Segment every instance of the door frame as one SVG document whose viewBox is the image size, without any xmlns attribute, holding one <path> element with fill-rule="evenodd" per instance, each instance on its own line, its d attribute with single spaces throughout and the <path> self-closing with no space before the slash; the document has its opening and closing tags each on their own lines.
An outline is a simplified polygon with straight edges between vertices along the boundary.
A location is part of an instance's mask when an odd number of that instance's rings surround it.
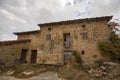
<svg viewBox="0 0 120 80">
<path fill-rule="evenodd" d="M 31 54 L 30 63 L 36 63 L 37 61 L 37 50 L 32 50 L 31 49 Z M 35 53 L 33 52 L 35 51 Z M 34 58 L 35 58 L 35 59 L 34 60 Z"/>
<path fill-rule="evenodd" d="M 20 63 L 25 64 L 23 63 L 27 63 L 27 57 L 28 49 L 22 49 L 20 57 Z M 24 50 L 25 52 L 26 53 L 23 52 Z"/>
<path fill-rule="evenodd" d="M 70 60 L 69 59 L 68 63 L 71 63 L 72 59 L 72 53 L 74 53 L 70 50 L 66 50 L 68 51 L 63 51 L 64 59 L 64 64 L 67 64 L 66 60 L 65 57 L 66 59 L 65 54 L 66 56 L 65 52 L 70 52 Z M 69 53 L 67 53 L 68 54 L 69 56 Z"/>
</svg>

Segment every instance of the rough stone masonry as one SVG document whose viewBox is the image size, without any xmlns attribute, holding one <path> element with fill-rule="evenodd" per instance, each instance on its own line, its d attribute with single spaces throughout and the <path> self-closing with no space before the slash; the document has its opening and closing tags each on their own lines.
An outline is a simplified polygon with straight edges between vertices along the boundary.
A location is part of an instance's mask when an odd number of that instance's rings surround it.
<svg viewBox="0 0 120 80">
<path fill-rule="evenodd" d="M 99 50 L 97 46 L 98 44 L 98 42 L 104 41 L 108 41 L 110 33 L 109 27 L 108 23 L 111 18 L 112 20 L 112 16 L 101 16 L 103 17 L 99 17 L 80 19 L 72 20 L 56 22 L 39 24 L 37 25 L 40 26 L 40 30 L 31 31 L 21 32 L 15 32 L 14 34 L 18 36 L 17 40 L 9 41 L 1 41 L 0 44 L 0 65 L 9 65 L 22 64 L 29 63 L 48 64 L 66 64 L 72 61 L 72 56 L 73 51 L 77 51 L 81 57 L 83 61 L 84 64 L 93 64 L 96 60 L 103 59 L 105 58 L 103 57 L 102 57 Z"/>
</svg>

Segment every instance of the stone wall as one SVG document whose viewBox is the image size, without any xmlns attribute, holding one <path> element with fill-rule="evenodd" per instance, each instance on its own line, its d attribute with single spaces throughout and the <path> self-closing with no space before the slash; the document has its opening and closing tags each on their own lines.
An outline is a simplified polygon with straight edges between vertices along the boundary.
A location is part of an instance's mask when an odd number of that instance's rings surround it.
<svg viewBox="0 0 120 80">
<path fill-rule="evenodd" d="M 19 64 L 20 59 L 21 55 L 22 49 L 28 49 L 29 51 L 29 48 L 30 42 L 21 42 L 23 43 L 18 43 L 10 44 L 6 45 L 8 44 L 0 45 L 0 56 L 1 54 L 0 58 L 0 62 L 1 64 L 0 65 L 12 66 L 13 65 Z M 27 54 L 28 56 L 28 53 Z"/>
<path fill-rule="evenodd" d="M 93 62 L 102 58 L 99 50 L 97 46 L 98 46 L 98 42 L 103 41 L 107 41 L 109 37 L 110 33 L 110 31 L 108 27 L 107 21 L 103 20 L 101 21 L 91 21 L 79 23 L 74 23 L 64 24 L 48 26 L 42 26 L 41 29 L 40 43 L 38 43 L 38 60 L 37 58 L 38 63 L 63 63 L 64 59 L 63 52 L 66 51 L 78 51 L 82 57 L 84 63 L 89 64 L 91 63 L 92 64 Z M 64 48 L 63 41 L 64 41 L 63 34 L 64 33 L 70 33 L 71 43 L 71 47 L 69 48 Z M 46 36 L 49 34 L 51 34 L 51 40 L 46 40 Z M 85 39 L 83 39 L 83 32 L 87 33 L 87 38 Z M 81 52 L 84 51 L 84 54 Z M 84 24 L 85 26 L 85 27 L 83 26 Z"/>
<path fill-rule="evenodd" d="M 0 54 L 2 55 L 0 58 L 6 65 L 10 65 L 14 63 L 18 60 L 19 61 L 21 53 L 21 50 L 24 48 L 28 49 L 27 56 L 27 62 L 30 63 L 31 55 L 31 51 L 33 50 L 37 50 L 37 63 L 44 64 L 63 64 L 64 62 L 64 51 L 72 51 L 70 52 L 77 51 L 81 55 L 82 59 L 85 64 L 91 64 L 97 60 L 102 59 L 100 52 L 98 48 L 98 43 L 102 41 L 108 41 L 109 35 L 110 35 L 110 31 L 107 22 L 109 21 L 105 20 L 97 21 L 91 21 L 75 23 L 61 24 L 46 26 L 41 26 L 40 32 L 38 33 L 22 34 L 18 35 L 18 40 L 27 39 L 31 39 L 31 42 L 23 43 L 12 44 L 8 45 L 4 45 L 0 46 Z M 64 45 L 64 39 L 63 34 L 66 33 L 70 33 L 70 41 L 71 45 L 69 48 L 65 48 Z M 83 35 L 84 33 L 84 37 Z"/>
</svg>

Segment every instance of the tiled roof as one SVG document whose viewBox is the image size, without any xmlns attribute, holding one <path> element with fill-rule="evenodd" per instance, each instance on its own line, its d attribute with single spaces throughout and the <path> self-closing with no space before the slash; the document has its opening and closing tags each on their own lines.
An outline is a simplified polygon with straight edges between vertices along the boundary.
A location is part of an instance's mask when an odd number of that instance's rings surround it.
<svg viewBox="0 0 120 80">
<path fill-rule="evenodd" d="M 39 33 L 41 31 L 39 30 L 33 30 L 35 31 L 31 31 L 19 32 L 14 32 L 15 35 L 24 34 L 36 33 Z"/>
<path fill-rule="evenodd" d="M 14 40 L 4 41 L 0 41 L 0 45 L 8 45 L 13 44 L 26 42 L 30 42 L 32 40 L 30 39 L 22 39 L 20 40 Z"/>
<path fill-rule="evenodd" d="M 98 21 L 105 20 L 110 21 L 108 20 L 112 19 L 113 16 L 104 16 L 100 17 L 88 18 L 82 19 L 70 20 L 57 22 L 46 23 L 38 24 L 38 26 L 43 27 L 41 26 L 46 26 L 57 25 L 62 24 L 75 23 L 81 22 L 94 21 Z"/>
</svg>

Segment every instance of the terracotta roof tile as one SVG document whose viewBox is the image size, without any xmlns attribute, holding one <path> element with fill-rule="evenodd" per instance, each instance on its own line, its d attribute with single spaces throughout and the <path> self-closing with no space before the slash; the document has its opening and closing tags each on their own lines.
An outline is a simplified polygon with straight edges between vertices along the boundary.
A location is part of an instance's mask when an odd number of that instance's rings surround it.
<svg viewBox="0 0 120 80">
<path fill-rule="evenodd" d="M 33 30 L 35 31 L 31 31 L 19 32 L 14 32 L 15 35 L 24 34 L 36 33 L 39 33 L 41 31 L 39 30 Z"/>
<path fill-rule="evenodd" d="M 26 42 L 30 42 L 32 40 L 30 39 L 22 39 L 20 40 L 16 40 L 4 41 L 0 41 L 0 45 L 8 45 L 13 44 Z"/>
<path fill-rule="evenodd" d="M 74 23 L 72 22 L 76 23 L 81 22 L 94 21 L 107 20 L 108 22 L 111 18 L 112 19 L 113 16 L 101 16 L 103 17 L 98 17 L 88 18 L 82 19 L 70 20 L 57 22 L 45 23 L 39 24 L 37 25 L 41 27 L 43 26 L 47 26 L 56 25 L 63 24 Z"/>
</svg>

